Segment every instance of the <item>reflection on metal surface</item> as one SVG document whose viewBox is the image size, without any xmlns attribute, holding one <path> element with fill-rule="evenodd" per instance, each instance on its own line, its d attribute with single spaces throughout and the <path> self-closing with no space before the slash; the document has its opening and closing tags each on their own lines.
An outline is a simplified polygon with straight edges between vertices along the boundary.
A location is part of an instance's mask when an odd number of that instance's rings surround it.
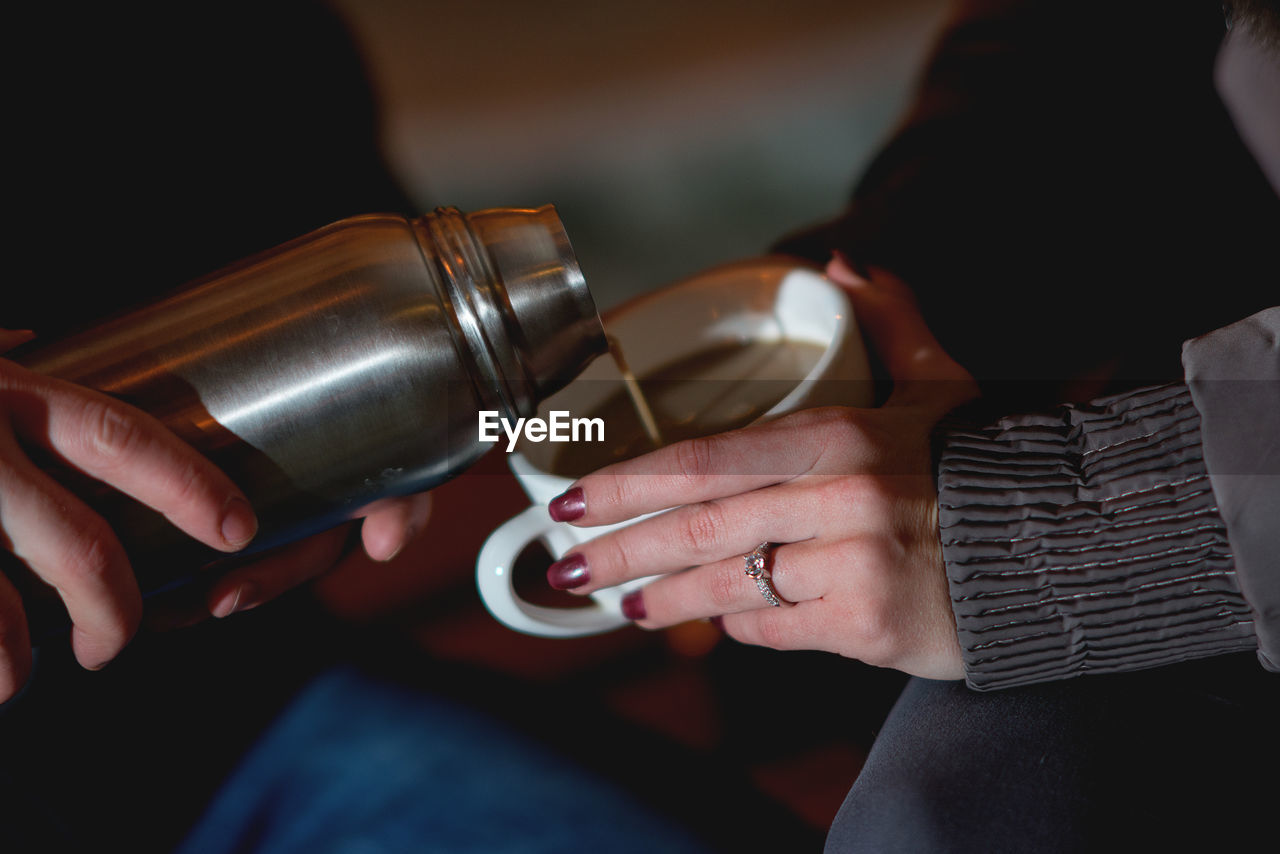
<svg viewBox="0 0 1280 854">
<path fill-rule="evenodd" d="M 394 350 L 376 354 L 290 385 L 229 412 L 219 413 L 215 416 L 223 427 L 239 435 L 236 424 L 265 415 L 279 416 L 283 411 L 293 411 L 312 408 L 314 399 L 331 399 L 345 384 L 360 383 L 361 374 L 366 381 L 372 381 L 373 375 L 397 362 L 408 362 L 409 353 L 405 350 Z"/>
<path fill-rule="evenodd" d="M 415 220 L 391 215 L 369 215 L 343 220 L 225 269 L 165 299 L 61 342 L 30 348 L 19 359 L 35 370 L 113 394 L 151 413 L 220 466 L 244 490 L 259 518 L 260 530 L 250 552 L 289 541 L 344 521 L 375 500 L 426 490 L 478 459 L 489 447 L 477 441 L 475 425 L 478 410 L 500 410 L 512 416 L 532 416 L 540 399 L 562 387 L 606 347 L 601 323 L 557 213 L 549 206 L 537 209 L 498 209 L 466 214 L 446 208 Z M 92 501 L 119 532 L 136 570 L 153 586 L 169 582 L 171 574 L 198 568 L 191 542 L 157 515 L 107 489 Z M 96 487 L 76 482 L 81 495 Z"/>
</svg>

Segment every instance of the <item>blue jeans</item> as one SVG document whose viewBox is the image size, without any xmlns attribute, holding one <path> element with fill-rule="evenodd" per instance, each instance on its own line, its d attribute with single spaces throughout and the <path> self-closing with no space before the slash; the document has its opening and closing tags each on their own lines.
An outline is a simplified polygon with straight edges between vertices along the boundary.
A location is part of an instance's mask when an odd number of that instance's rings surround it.
<svg viewBox="0 0 1280 854">
<path fill-rule="evenodd" d="M 317 678 L 290 704 L 233 772 L 177 854 L 427 854 L 431 852 L 660 852 L 675 854 L 709 851 L 692 835 L 612 785 L 475 710 L 376 679 L 351 669 L 336 669 Z"/>
</svg>

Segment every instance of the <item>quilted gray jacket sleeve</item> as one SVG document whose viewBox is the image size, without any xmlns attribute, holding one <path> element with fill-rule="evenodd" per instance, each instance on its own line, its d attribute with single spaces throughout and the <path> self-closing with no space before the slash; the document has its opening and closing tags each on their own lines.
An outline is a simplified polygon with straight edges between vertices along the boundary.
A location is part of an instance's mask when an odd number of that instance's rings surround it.
<svg viewBox="0 0 1280 854">
<path fill-rule="evenodd" d="M 940 431 L 939 476 L 940 532 L 969 686 L 981 690 L 1153 666 L 1255 648 L 1264 667 L 1280 671 L 1280 308 L 1272 308 L 1184 345 L 1185 382 L 1153 387 L 1043 414 L 1008 417 L 977 428 L 952 421 Z"/>
</svg>

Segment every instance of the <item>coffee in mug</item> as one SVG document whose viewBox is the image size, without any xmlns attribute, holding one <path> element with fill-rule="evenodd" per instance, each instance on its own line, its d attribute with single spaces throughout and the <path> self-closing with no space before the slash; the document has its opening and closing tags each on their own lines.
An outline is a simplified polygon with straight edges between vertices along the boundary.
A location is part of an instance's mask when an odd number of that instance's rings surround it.
<svg viewBox="0 0 1280 854">
<path fill-rule="evenodd" d="M 551 521 L 546 505 L 586 473 L 682 439 L 729 430 L 805 408 L 828 405 L 871 406 L 873 394 L 866 353 L 845 292 L 817 271 L 783 258 L 766 258 L 717 267 L 630 301 L 604 315 L 604 326 L 616 339 L 654 419 L 648 430 L 627 395 L 622 372 L 612 359 L 600 357 L 574 381 L 538 408 L 543 420 L 558 411 L 579 419 L 600 418 L 603 440 L 555 443 L 522 435 L 507 463 L 533 504 L 498 527 L 484 543 L 477 560 L 477 583 L 483 603 L 497 619 L 515 630 L 540 636 L 571 637 L 608 631 L 631 623 L 621 612 L 621 599 L 650 580 L 640 579 L 590 593 L 582 607 L 555 607 L 518 596 L 513 581 L 516 562 L 530 544 L 539 541 L 556 560 L 590 539 L 640 521 L 642 517 L 611 525 L 584 527 Z"/>
<path fill-rule="evenodd" d="M 623 379 L 604 401 L 584 416 L 589 419 L 598 419 L 604 424 L 604 442 L 566 442 L 552 457 L 550 472 L 574 479 L 614 463 L 627 460 L 680 441 L 744 427 L 763 416 L 795 388 L 798 380 L 809 375 L 826 348 L 822 344 L 808 340 L 779 337 L 721 341 L 658 367 L 628 383 L 625 376 L 630 372 L 619 343 L 610 347 Z"/>
</svg>

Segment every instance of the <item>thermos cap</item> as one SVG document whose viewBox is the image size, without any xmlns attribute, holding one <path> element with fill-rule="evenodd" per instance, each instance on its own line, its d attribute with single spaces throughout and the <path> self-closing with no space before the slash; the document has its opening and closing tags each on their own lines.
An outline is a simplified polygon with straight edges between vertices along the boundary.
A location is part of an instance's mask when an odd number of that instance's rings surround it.
<svg viewBox="0 0 1280 854">
<path fill-rule="evenodd" d="M 559 216 L 551 204 L 534 209 L 499 208 L 465 214 L 445 207 L 418 221 L 425 229 L 441 262 L 459 324 L 483 374 L 489 375 L 510 414 L 527 417 L 535 412 L 537 403 L 564 387 L 608 347 L 601 320 Z"/>
</svg>

